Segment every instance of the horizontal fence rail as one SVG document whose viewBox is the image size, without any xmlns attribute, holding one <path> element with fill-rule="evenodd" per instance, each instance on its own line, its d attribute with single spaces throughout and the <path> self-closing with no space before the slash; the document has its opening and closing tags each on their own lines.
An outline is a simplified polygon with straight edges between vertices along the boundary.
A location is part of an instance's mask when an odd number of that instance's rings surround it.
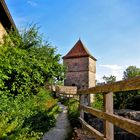
<svg viewBox="0 0 140 140">
<path fill-rule="evenodd" d="M 92 94 L 90 93 L 94 94 L 99 93 L 116 92 L 128 91 L 139 90 L 140 90 L 140 76 L 138 77 L 132 78 L 130 79 L 117 82 L 113 83 L 107 84 L 100 86 L 93 87 L 85 90 L 80 90 L 79 89 L 78 94 Z"/>
<path fill-rule="evenodd" d="M 93 108 L 81 105 L 80 104 L 80 109 L 82 109 L 84 111 L 88 112 L 93 115 L 101 119 L 108 120 L 110 122 L 123 129 L 140 137 L 140 122 L 139 122 L 132 120 L 116 115 L 102 112 L 102 111 L 95 109 L 93 109 Z"/>
<path fill-rule="evenodd" d="M 96 138 L 99 140 L 106 140 L 106 138 L 104 138 L 104 135 L 98 131 L 88 124 L 81 118 L 79 118 L 80 122 L 82 123 L 82 127 L 87 130 L 90 132 L 88 133 L 90 133 Z"/>
<path fill-rule="evenodd" d="M 140 137 L 140 122 L 128 119 L 117 115 L 113 114 L 113 94 L 114 92 L 118 92 L 118 93 L 115 94 L 119 94 L 119 92 L 123 92 L 122 93 L 125 91 L 131 91 L 140 90 L 140 77 L 137 77 L 117 82 L 104 85 L 100 86 L 93 87 L 85 90 L 80 90 L 76 93 L 79 95 L 80 95 L 80 118 L 79 118 L 81 123 L 84 128 L 94 135 L 94 137 L 98 140 L 114 140 L 114 130 L 113 125 L 115 125 L 139 137 Z M 91 108 L 91 107 L 85 105 L 82 98 L 84 97 L 81 97 L 90 94 L 96 94 L 98 93 L 103 93 L 104 98 L 103 103 L 104 101 L 104 109 L 103 111 Z M 83 113 L 85 112 L 89 113 L 101 119 L 103 119 L 104 123 L 104 134 L 101 133 L 85 122 L 84 120 Z"/>
</svg>

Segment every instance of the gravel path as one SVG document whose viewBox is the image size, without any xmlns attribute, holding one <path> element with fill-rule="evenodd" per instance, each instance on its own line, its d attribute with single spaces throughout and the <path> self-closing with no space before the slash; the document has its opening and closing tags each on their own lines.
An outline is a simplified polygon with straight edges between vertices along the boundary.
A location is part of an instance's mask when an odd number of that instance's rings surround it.
<svg viewBox="0 0 140 140">
<path fill-rule="evenodd" d="M 56 126 L 46 133 L 44 135 L 42 140 L 65 140 L 70 132 L 71 130 L 70 124 L 68 120 L 67 111 L 67 107 L 63 105 L 60 103 L 57 104 L 60 106 L 60 107 L 62 111 L 58 116 L 57 119 Z"/>
</svg>

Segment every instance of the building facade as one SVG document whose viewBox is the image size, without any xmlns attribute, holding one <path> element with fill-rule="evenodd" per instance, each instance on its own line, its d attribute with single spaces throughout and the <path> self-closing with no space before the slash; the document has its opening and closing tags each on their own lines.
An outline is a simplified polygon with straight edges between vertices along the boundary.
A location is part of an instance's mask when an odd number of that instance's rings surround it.
<svg viewBox="0 0 140 140">
<path fill-rule="evenodd" d="M 71 50 L 63 57 L 63 61 L 66 68 L 66 77 L 64 81 L 64 85 L 67 86 L 77 86 L 78 90 L 90 88 L 95 86 L 95 82 L 96 66 L 96 58 L 95 58 L 91 55 L 87 49 L 83 44 L 81 40 L 78 40 L 77 42 Z M 92 98 L 91 100 L 93 100 Z"/>
</svg>

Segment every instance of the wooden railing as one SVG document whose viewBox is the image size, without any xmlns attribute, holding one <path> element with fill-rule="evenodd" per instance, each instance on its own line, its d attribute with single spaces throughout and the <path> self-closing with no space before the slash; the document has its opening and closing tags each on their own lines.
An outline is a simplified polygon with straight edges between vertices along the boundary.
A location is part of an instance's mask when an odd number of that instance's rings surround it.
<svg viewBox="0 0 140 140">
<path fill-rule="evenodd" d="M 81 101 L 83 100 L 81 99 L 83 95 L 93 94 L 102 93 L 104 97 L 104 109 L 103 111 L 95 109 L 85 105 L 84 104 L 83 102 L 80 102 L 80 118 L 79 118 L 81 122 L 83 127 L 87 130 L 98 140 L 114 140 L 114 130 L 113 125 L 115 125 L 139 137 L 140 137 L 140 122 L 128 119 L 117 115 L 113 114 L 113 93 L 118 94 L 123 91 L 127 91 L 140 90 L 140 77 L 135 77 L 137 78 L 134 78 L 126 80 L 100 86 L 93 87 L 86 90 L 77 91 L 80 96 Z M 103 134 L 95 129 L 86 122 L 83 117 L 84 116 L 83 113 L 86 112 L 87 112 L 99 118 L 104 120 L 104 132 Z"/>
</svg>

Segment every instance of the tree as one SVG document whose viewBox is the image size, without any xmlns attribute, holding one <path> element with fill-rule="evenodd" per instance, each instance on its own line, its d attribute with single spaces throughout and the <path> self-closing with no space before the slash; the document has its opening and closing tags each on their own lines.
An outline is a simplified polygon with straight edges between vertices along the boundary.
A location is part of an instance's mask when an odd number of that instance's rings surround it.
<svg viewBox="0 0 140 140">
<path fill-rule="evenodd" d="M 103 79 L 105 82 L 106 83 L 112 83 L 116 81 L 116 76 L 111 75 L 109 76 L 105 76 L 104 74 Z"/>
<path fill-rule="evenodd" d="M 134 108 L 135 104 L 134 100 L 136 97 L 136 96 L 140 94 L 140 92 L 136 91 L 128 91 L 126 92 L 115 94 L 114 107 L 118 109 L 123 109 L 128 108 L 132 109 L 136 109 L 138 108 Z M 124 72 L 123 79 L 127 79 L 132 78 L 138 76 L 140 76 L 140 68 L 138 68 L 135 66 L 129 66 Z"/>
<path fill-rule="evenodd" d="M 130 66 L 124 71 L 123 75 L 123 79 L 127 79 L 132 78 L 138 76 L 140 76 L 140 68 L 138 68 L 135 66 Z"/>
<path fill-rule="evenodd" d="M 93 107 L 99 109 L 103 109 L 103 94 L 101 93 L 97 93 L 99 94 L 95 94 L 95 101 L 92 106 Z M 116 81 L 116 77 L 112 75 L 108 76 L 105 76 L 104 74 L 103 79 L 104 80 L 106 84 L 112 83 Z M 97 85 L 102 85 L 102 83 L 98 83 Z"/>
<path fill-rule="evenodd" d="M 50 83 L 55 83 L 55 81 L 62 81 L 64 77 L 64 69 L 62 64 L 60 64 L 60 54 L 56 54 L 56 48 L 52 47 L 48 42 L 43 41 L 42 36 L 43 35 L 39 34 L 38 29 L 34 24 L 33 26 L 29 26 L 29 28 L 22 31 L 18 33 L 17 31 L 10 31 L 9 34 L 4 36 L 3 40 L 4 41 L 0 43 L 0 91 L 7 91 L 12 94 L 16 95 L 20 93 L 25 93 L 29 94 L 38 92 L 38 87 L 43 86 L 45 82 Z"/>
</svg>

